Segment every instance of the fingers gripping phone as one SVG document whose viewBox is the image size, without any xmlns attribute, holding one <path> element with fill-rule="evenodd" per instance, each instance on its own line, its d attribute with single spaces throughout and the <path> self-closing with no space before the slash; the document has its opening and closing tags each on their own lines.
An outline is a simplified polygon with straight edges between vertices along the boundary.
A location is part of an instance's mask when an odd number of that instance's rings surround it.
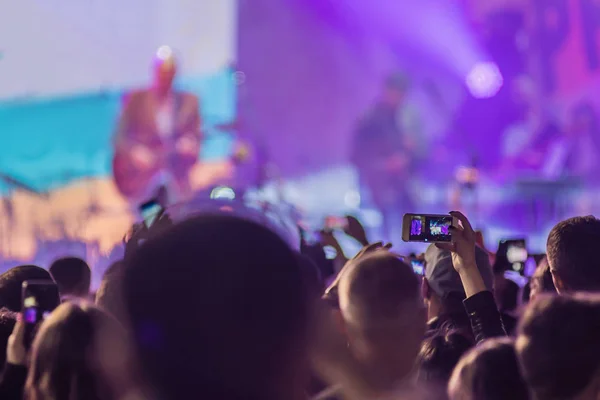
<svg viewBox="0 0 600 400">
<path fill-rule="evenodd" d="M 31 280 L 23 282 L 22 287 L 22 317 L 25 324 L 25 335 L 24 344 L 26 348 L 30 348 L 32 342 L 34 337 L 37 326 L 49 315 L 58 304 L 60 298 L 57 285 L 53 281 L 41 280 Z"/>
<path fill-rule="evenodd" d="M 419 242 L 438 243 L 451 242 L 452 236 L 450 226 L 458 227 L 458 220 L 454 217 L 450 215 L 422 214 L 405 214 L 403 220 L 402 239 L 406 242 Z"/>
</svg>

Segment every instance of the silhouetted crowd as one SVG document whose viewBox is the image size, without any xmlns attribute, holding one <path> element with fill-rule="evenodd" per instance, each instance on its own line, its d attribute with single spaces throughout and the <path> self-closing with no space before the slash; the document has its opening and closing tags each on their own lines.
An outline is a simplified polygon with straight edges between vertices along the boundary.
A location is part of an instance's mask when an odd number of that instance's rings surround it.
<svg viewBox="0 0 600 400">
<path fill-rule="evenodd" d="M 596 250 L 600 243 L 600 220 L 590 216 L 567 219 L 554 227 L 547 238 L 547 251 L 524 289 L 505 275 L 505 260 L 479 246 L 478 236 L 463 213 L 450 213 L 461 222 L 452 229 L 452 243 L 430 244 L 424 254 L 405 257 L 395 254 L 390 243 L 370 242 L 358 220 L 349 216 L 345 232 L 365 245 L 358 254 L 347 260 L 331 232 L 323 231 L 318 245 L 303 243 L 299 253 L 267 227 L 224 211 L 173 223 L 165 213 L 151 228 L 137 224 L 127 236 L 125 257 L 107 270 L 96 294 L 90 294 L 91 267 L 79 258 L 59 258 L 47 270 L 33 265 L 18 266 L 0 275 L 0 352 L 4 366 L 0 387 L 0 399 L 60 400 L 177 399 L 264 400 L 386 399 L 517 400 L 600 399 L 600 293 L 600 258 Z M 336 248 L 336 260 L 330 264 L 323 255 L 324 245 Z M 423 274 L 414 271 L 411 258 L 424 264 Z"/>
</svg>

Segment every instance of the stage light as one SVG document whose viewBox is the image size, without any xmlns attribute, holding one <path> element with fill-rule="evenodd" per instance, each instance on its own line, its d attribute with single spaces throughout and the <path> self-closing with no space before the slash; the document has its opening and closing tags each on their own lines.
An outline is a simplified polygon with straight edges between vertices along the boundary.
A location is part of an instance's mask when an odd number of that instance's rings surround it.
<svg viewBox="0 0 600 400">
<path fill-rule="evenodd" d="M 211 191 L 210 196 L 210 198 L 216 200 L 216 199 L 223 200 L 234 200 L 236 197 L 235 192 L 232 188 L 224 186 L 218 186 L 220 187 L 216 187 Z"/>
<path fill-rule="evenodd" d="M 466 85 L 472 95 L 476 98 L 490 98 L 496 95 L 503 85 L 503 78 L 497 65 L 492 62 L 481 62 L 474 65 L 473 67 L 466 77 Z"/>
<path fill-rule="evenodd" d="M 166 60 L 172 57 L 173 56 L 173 52 L 171 48 L 168 46 L 164 45 L 160 47 L 159 48 L 156 53 L 157 58 L 161 60 Z"/>
<path fill-rule="evenodd" d="M 347 191 L 344 197 L 344 202 L 346 206 L 347 207 L 351 209 L 357 209 L 360 207 L 361 201 L 361 197 L 359 192 L 357 191 Z"/>
</svg>

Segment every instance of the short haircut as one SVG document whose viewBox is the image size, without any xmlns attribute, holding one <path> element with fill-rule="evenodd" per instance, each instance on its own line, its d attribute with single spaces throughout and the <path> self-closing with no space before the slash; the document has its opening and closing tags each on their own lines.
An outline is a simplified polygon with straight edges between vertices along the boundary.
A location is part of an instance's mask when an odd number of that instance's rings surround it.
<svg viewBox="0 0 600 400">
<path fill-rule="evenodd" d="M 309 314 L 308 295 L 298 257 L 281 238 L 268 229 L 253 222 L 227 215 L 203 215 L 182 222 L 144 243 L 126 262 L 123 284 L 125 306 L 145 379 L 153 384 L 159 398 L 188 398 L 191 392 L 203 397 L 226 399 L 246 399 L 273 398 L 272 385 L 280 385 L 281 375 L 292 362 L 298 369 L 298 363 L 288 359 L 291 354 L 305 356 Z"/>
<path fill-rule="evenodd" d="M 517 351 L 524 378 L 538 399 L 565 399 L 573 397 L 584 390 L 597 375 L 600 364 L 600 295 L 581 294 L 571 296 L 541 295 L 528 307 L 520 322 L 516 344 Z"/>
<path fill-rule="evenodd" d="M 4 307 L 11 311 L 17 312 L 21 312 L 22 292 L 22 283 L 29 280 L 53 280 L 49 272 L 35 265 L 23 265 L 12 268 L 0 275 L 0 307 Z M 42 299 L 49 304 L 44 304 L 44 308 L 53 309 L 59 304 L 60 299 L 53 298 L 51 299 Z"/>
<path fill-rule="evenodd" d="M 547 242 L 547 252 L 549 264 L 553 273 L 557 274 L 568 290 L 575 291 L 600 291 L 600 258 L 596 251 L 600 242 L 600 220 L 592 216 L 570 218 L 559 223 L 551 230 Z"/>
<path fill-rule="evenodd" d="M 51 274 L 58 286 L 61 296 L 87 297 L 89 295 L 91 280 L 91 273 L 89 265 L 82 259 L 75 257 L 64 257 L 53 262 L 49 269 Z"/>
<path fill-rule="evenodd" d="M 476 400 L 480 399 L 493 400 L 511 399 L 516 400 L 529 400 L 529 394 L 528 389 L 520 373 L 513 341 L 509 338 L 497 338 L 485 341 L 465 354 L 453 371 L 448 387 L 448 395 L 451 400 Z"/>
<path fill-rule="evenodd" d="M 418 278 L 410 266 L 393 254 L 382 250 L 368 256 L 357 259 L 341 277 L 339 284 L 339 303 L 344 319 L 351 324 L 364 328 L 375 328 L 378 324 L 395 319 L 403 312 L 415 312 L 423 302 L 420 295 L 420 287 Z"/>
</svg>

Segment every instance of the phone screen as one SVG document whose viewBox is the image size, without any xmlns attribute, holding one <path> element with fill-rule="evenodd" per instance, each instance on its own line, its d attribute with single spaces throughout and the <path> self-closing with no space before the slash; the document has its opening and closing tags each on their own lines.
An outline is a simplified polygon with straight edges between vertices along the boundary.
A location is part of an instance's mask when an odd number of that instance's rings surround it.
<svg viewBox="0 0 600 400">
<path fill-rule="evenodd" d="M 409 223 L 409 230 L 408 241 L 429 242 L 451 242 L 451 235 L 450 228 L 453 222 L 453 217 L 449 215 L 408 215 L 408 221 L 405 216 L 405 223 Z"/>
<path fill-rule="evenodd" d="M 156 220 L 160 215 L 162 213 L 163 209 L 159 202 L 155 200 L 151 200 L 141 205 L 139 209 L 144 222 L 146 228 L 150 228 L 154 224 Z"/>
<path fill-rule="evenodd" d="M 25 281 L 22 285 L 22 313 L 25 324 L 25 345 L 27 348 L 31 345 L 36 326 L 42 322 L 53 310 L 59 303 L 60 299 L 57 285 L 51 281 Z"/>
<path fill-rule="evenodd" d="M 419 275 L 420 276 L 424 275 L 425 269 L 424 262 L 419 260 L 413 259 L 411 261 L 411 265 L 415 274 Z"/>
<path fill-rule="evenodd" d="M 504 240 L 501 240 L 498 249 L 498 255 L 505 255 L 506 259 L 510 265 L 511 269 L 522 274 L 524 273 L 525 264 L 529 257 L 526 245 L 526 239 L 508 239 Z"/>
</svg>

